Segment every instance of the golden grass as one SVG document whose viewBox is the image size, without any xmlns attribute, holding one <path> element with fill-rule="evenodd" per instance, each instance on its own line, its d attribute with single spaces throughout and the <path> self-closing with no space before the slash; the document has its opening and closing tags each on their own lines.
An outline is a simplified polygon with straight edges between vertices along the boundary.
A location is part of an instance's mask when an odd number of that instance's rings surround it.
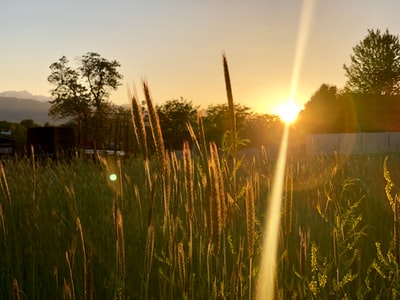
<svg viewBox="0 0 400 300">
<path fill-rule="evenodd" d="M 136 96 L 132 96 L 132 116 L 141 153 L 137 157 L 120 160 L 110 157 L 99 157 L 98 163 L 78 159 L 66 164 L 40 165 L 31 160 L 0 163 L 0 235 L 0 279 L 0 298 L 9 299 L 13 297 L 45 299 L 91 299 L 98 297 L 111 299 L 253 299 L 255 287 L 253 283 L 260 271 L 260 256 L 264 232 L 266 197 L 270 192 L 274 160 L 265 147 L 256 155 L 231 164 L 231 156 L 223 156 L 215 143 L 207 143 L 200 113 L 198 132 L 188 126 L 192 140 L 184 142 L 182 156 L 164 149 L 159 121 L 147 84 L 143 83 L 153 141 L 147 141 L 144 118 Z M 374 297 L 376 292 L 386 299 L 400 289 L 394 276 L 398 270 L 398 250 L 392 246 L 398 244 L 398 202 L 395 185 L 400 177 L 396 172 L 400 159 L 393 157 L 394 171 L 389 172 L 389 163 L 385 159 L 384 174 L 375 171 L 382 168 L 383 157 L 361 158 L 301 157 L 291 159 L 286 172 L 285 201 L 280 220 L 280 245 L 277 265 L 276 296 L 286 299 L 339 298 Z M 224 55 L 224 72 L 227 83 L 228 100 L 233 104 L 227 63 Z M 119 180 L 109 181 L 110 172 L 116 174 Z M 361 194 L 367 194 L 367 201 L 361 201 Z M 360 178 L 358 184 L 348 178 Z"/>
<path fill-rule="evenodd" d="M 148 152 L 147 139 L 144 116 L 143 117 L 142 110 L 136 93 L 132 94 L 129 90 L 129 97 L 131 100 L 131 118 L 134 130 L 134 134 L 136 139 L 139 150 L 142 154 L 143 160 L 147 160 L 149 156 Z"/>
<path fill-rule="evenodd" d="M 150 125 L 153 139 L 157 155 L 157 159 L 160 163 L 162 172 L 166 172 L 166 163 L 164 143 L 159 119 L 158 114 L 149 91 L 148 84 L 144 81 L 143 87 L 147 108 L 149 120 Z"/>
</svg>

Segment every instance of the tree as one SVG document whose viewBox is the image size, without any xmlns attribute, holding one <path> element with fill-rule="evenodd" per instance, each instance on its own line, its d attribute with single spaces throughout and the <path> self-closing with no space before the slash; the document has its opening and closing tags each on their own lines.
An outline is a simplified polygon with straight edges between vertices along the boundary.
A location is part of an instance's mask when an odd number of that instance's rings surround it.
<svg viewBox="0 0 400 300">
<path fill-rule="evenodd" d="M 116 90 L 120 84 L 121 85 L 120 81 L 124 77 L 116 69 L 121 66 L 117 60 L 109 61 L 103 58 L 97 53 L 90 52 L 85 55 L 83 55 L 79 69 L 82 79 L 86 82 L 89 93 L 89 96 L 91 103 L 98 112 L 109 97 L 111 89 Z"/>
<path fill-rule="evenodd" d="M 25 119 L 20 122 L 20 126 L 21 125 L 28 129 L 28 128 L 39 127 L 39 125 L 35 123 L 32 119 Z"/>
<path fill-rule="evenodd" d="M 208 140 L 215 142 L 219 146 L 227 146 L 226 143 L 229 143 L 226 139 L 229 139 L 231 125 L 231 121 L 229 111 L 229 105 L 225 104 L 212 105 L 208 106 L 204 118 L 204 125 L 205 135 Z M 242 131 L 247 120 L 251 117 L 252 113 L 249 107 L 244 106 L 240 104 L 235 104 L 234 107 L 235 111 L 236 123 L 236 127 L 238 130 L 237 135 L 241 136 L 240 135 Z M 244 140 L 243 140 L 238 143 L 243 144 Z"/>
<path fill-rule="evenodd" d="M 91 113 L 90 100 L 87 87 L 80 83 L 80 75 L 78 71 L 72 69 L 68 66 L 69 60 L 64 56 L 50 66 L 51 73 L 48 78 L 48 81 L 56 87 L 50 91 L 54 100 L 50 101 L 51 106 L 48 114 L 53 117 L 53 119 L 68 119 L 72 118 L 72 121 L 76 123 L 78 131 L 78 145 L 86 144 L 88 138 L 89 126 L 89 121 Z"/>
<path fill-rule="evenodd" d="M 182 98 L 178 100 L 177 99 L 169 100 L 161 106 L 157 106 L 157 111 L 159 116 L 165 147 L 175 149 L 182 149 L 184 140 L 189 141 L 190 139 L 190 134 L 187 127 L 188 122 L 196 131 L 197 121 L 197 108 L 193 106 L 192 102 Z"/>
<path fill-rule="evenodd" d="M 258 148 L 262 146 L 269 146 L 278 144 L 280 142 L 283 130 L 283 124 L 278 116 L 271 114 L 250 114 L 247 118 L 245 123 L 241 129 L 242 136 L 249 141 L 247 147 L 252 148 Z"/>
<path fill-rule="evenodd" d="M 306 104 L 304 110 L 300 112 L 298 119 L 298 124 L 305 132 L 322 133 L 340 132 L 339 116 L 341 111 L 340 103 L 338 97 L 338 91 L 337 87 L 326 84 L 322 84 L 320 88 L 314 93 Z"/>
<path fill-rule="evenodd" d="M 399 37 L 389 34 L 388 29 L 383 33 L 378 30 L 368 30 L 368 35 L 357 45 L 353 49 L 354 54 L 350 56 L 351 62 L 349 66 L 344 65 L 345 74 L 348 79 L 346 83 L 346 89 L 354 93 L 381 95 L 391 95 L 398 94 L 400 90 L 400 48 Z"/>
<path fill-rule="evenodd" d="M 116 60 L 110 61 L 103 58 L 98 53 L 89 52 L 79 60 L 80 65 L 76 70 L 68 66 L 69 61 L 65 56 L 61 57 L 59 61 L 50 65 L 51 73 L 47 80 L 56 87 L 50 91 L 54 100 L 50 101 L 51 105 L 49 113 L 55 119 L 71 118 L 76 121 L 78 129 L 78 139 L 80 143 L 87 144 L 89 139 L 90 127 L 93 127 L 92 134 L 92 138 L 98 146 L 103 144 L 104 140 L 99 132 L 104 131 L 103 120 L 110 105 L 108 101 L 111 90 L 116 90 L 121 83 L 122 76 L 116 69 L 121 66 Z M 83 138 L 80 134 L 83 133 Z"/>
</svg>

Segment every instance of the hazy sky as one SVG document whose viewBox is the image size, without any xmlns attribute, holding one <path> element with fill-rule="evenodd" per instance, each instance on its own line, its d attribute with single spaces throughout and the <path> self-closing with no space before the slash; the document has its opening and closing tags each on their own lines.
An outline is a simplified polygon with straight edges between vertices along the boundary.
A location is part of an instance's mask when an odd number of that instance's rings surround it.
<svg viewBox="0 0 400 300">
<path fill-rule="evenodd" d="M 146 77 L 155 102 L 161 105 L 165 100 L 184 98 L 203 108 L 226 101 L 222 64 L 222 51 L 227 55 L 231 76 L 234 100 L 261 113 L 273 113 L 277 106 L 289 98 L 300 18 L 303 4 L 315 2 L 308 38 L 298 75 L 299 79 L 295 100 L 297 104 L 303 105 L 323 82 L 342 88 L 345 82 L 343 63 L 348 64 L 353 47 L 366 36 L 368 29 L 388 29 L 391 34 L 400 35 L 400 1 L 396 0 L 302 0 L 149 0 L 145 1 L 133 0 L 0 0 L 0 91 L 17 90 L 27 90 L 33 94 L 49 96 L 49 91 L 52 87 L 47 81 L 50 65 L 64 55 L 70 60 L 71 66 L 76 67 L 76 58 L 88 52 L 96 52 L 106 59 L 119 61 L 121 65 L 120 72 L 124 75 L 123 84 L 117 91 L 111 94 L 111 100 L 117 104 L 128 103 L 127 87 L 135 84 L 142 99 L 141 82 Z"/>
</svg>

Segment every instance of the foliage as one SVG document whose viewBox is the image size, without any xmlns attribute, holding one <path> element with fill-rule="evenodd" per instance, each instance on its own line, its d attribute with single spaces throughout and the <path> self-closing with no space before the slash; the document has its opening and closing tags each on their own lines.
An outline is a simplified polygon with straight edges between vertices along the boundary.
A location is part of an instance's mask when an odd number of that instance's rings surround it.
<svg viewBox="0 0 400 300">
<path fill-rule="evenodd" d="M 102 134 L 106 129 L 105 123 L 107 114 L 110 112 L 110 104 L 108 100 L 110 94 L 110 90 L 114 90 L 118 88 L 122 76 L 117 70 L 120 65 L 116 60 L 110 61 L 102 57 L 96 53 L 90 52 L 82 56 L 79 67 L 75 70 L 68 66 L 69 61 L 65 56 L 61 57 L 59 61 L 50 65 L 51 74 L 49 75 L 48 80 L 55 88 L 50 91 L 54 100 L 50 101 L 51 105 L 49 114 L 56 118 L 66 119 L 71 118 L 77 124 L 79 144 L 87 145 L 91 139 L 98 146 L 103 146 L 105 142 Z"/>
<path fill-rule="evenodd" d="M 369 291 L 372 291 L 376 286 L 376 282 L 380 282 L 380 290 L 382 295 L 388 299 L 397 299 L 400 294 L 399 268 L 400 260 L 400 246 L 399 242 L 400 226 L 400 210 L 399 189 L 392 179 L 388 164 L 389 157 L 387 155 L 384 160 L 383 172 L 386 182 L 385 191 L 387 199 L 393 214 L 393 232 L 391 244 L 387 248 L 387 253 L 384 254 L 381 243 L 378 240 L 375 244 L 376 250 L 376 257 L 368 269 L 368 273 L 365 281 Z"/>
<path fill-rule="evenodd" d="M 400 95 L 383 95 L 357 94 L 349 92 L 338 92 L 335 86 L 322 85 L 319 90 L 315 92 L 311 98 L 305 105 L 305 109 L 300 112 L 296 126 L 299 131 L 303 133 L 332 133 L 355 132 L 377 132 L 400 131 L 400 124 L 398 117 L 400 110 L 399 101 Z"/>
<path fill-rule="evenodd" d="M 314 93 L 306 104 L 304 110 L 300 112 L 298 119 L 298 123 L 302 130 L 313 133 L 340 132 L 341 126 L 339 122 L 339 117 L 341 112 L 340 102 L 338 98 L 338 90 L 336 86 L 331 86 L 323 83 L 318 90 Z"/>
<path fill-rule="evenodd" d="M 400 83 L 400 45 L 398 36 L 391 35 L 387 29 L 383 34 L 379 30 L 368 30 L 368 35 L 358 44 L 353 49 L 353 55 L 350 56 L 351 60 L 350 66 L 344 65 L 345 75 L 347 76 L 346 89 L 354 93 L 381 95 L 393 95 L 399 93 Z"/>
<path fill-rule="evenodd" d="M 205 134 L 208 140 L 215 142 L 219 146 L 221 146 L 223 139 L 225 133 L 229 130 L 231 126 L 231 122 L 229 110 L 229 106 L 226 104 L 218 104 L 216 105 L 209 105 L 205 113 L 204 118 Z M 234 106 L 235 111 L 236 125 L 238 129 L 244 128 L 245 122 L 252 114 L 249 108 L 240 104 L 235 103 Z M 240 137 L 240 132 L 238 134 Z"/>
<path fill-rule="evenodd" d="M 78 69 L 88 91 L 91 105 L 93 105 L 97 112 L 100 111 L 105 102 L 108 98 L 110 94 L 110 89 L 116 90 L 121 83 L 120 82 L 123 77 L 116 69 L 121 66 L 119 62 L 115 60 L 109 61 L 96 53 L 90 52 L 82 56 L 80 66 Z"/>
<path fill-rule="evenodd" d="M 56 87 L 51 92 L 53 99 L 50 103 L 52 104 L 48 114 L 56 118 L 64 119 L 69 117 L 76 118 L 78 123 L 85 122 L 87 123 L 90 113 L 90 100 L 88 96 L 88 90 L 83 83 L 80 83 L 80 75 L 77 70 L 72 69 L 68 66 L 69 60 L 64 56 L 59 59 L 59 61 L 54 63 L 50 66 L 51 73 L 48 78 L 48 81 Z"/>
<path fill-rule="evenodd" d="M 181 150 L 183 147 L 183 141 L 190 141 L 190 134 L 187 127 L 188 124 L 196 130 L 197 126 L 197 108 L 193 106 L 192 102 L 182 98 L 180 99 L 167 100 L 164 104 L 156 107 L 159 116 L 161 128 L 166 148 L 170 149 Z"/>
<path fill-rule="evenodd" d="M 283 124 L 277 116 L 269 114 L 249 114 L 244 123 L 240 129 L 240 131 L 243 137 L 247 142 L 246 146 L 249 148 L 259 148 L 262 146 L 267 146 L 274 145 L 278 144 L 282 135 L 283 129 Z"/>
<path fill-rule="evenodd" d="M 34 121 L 30 119 L 26 119 L 24 120 L 23 120 L 19 123 L 23 126 L 28 129 L 29 128 L 36 127 L 40 126 L 34 122 Z"/>
</svg>

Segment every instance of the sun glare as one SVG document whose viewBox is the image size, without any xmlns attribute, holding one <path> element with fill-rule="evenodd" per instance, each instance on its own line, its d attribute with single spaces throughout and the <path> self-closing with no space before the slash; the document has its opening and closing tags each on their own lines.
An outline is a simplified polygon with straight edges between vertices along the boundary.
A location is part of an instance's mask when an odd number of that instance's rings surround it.
<svg viewBox="0 0 400 300">
<path fill-rule="evenodd" d="M 280 298 L 274 293 L 277 288 L 278 279 L 276 275 L 278 260 L 277 254 L 280 240 L 281 207 L 284 189 L 286 162 L 289 132 L 289 124 L 295 120 L 300 109 L 295 104 L 293 100 L 297 87 L 303 56 L 312 19 L 313 11 L 316 1 L 311 0 L 309 1 L 303 1 L 299 30 L 297 38 L 294 66 L 291 85 L 289 101 L 281 107 L 279 114 L 280 118 L 286 122 L 282 138 L 275 171 L 269 202 L 267 213 L 267 221 L 265 225 L 265 232 L 263 241 L 261 263 L 258 278 L 256 296 L 257 300 L 271 299 Z"/>
<path fill-rule="evenodd" d="M 294 122 L 296 119 L 300 110 L 300 108 L 292 101 L 288 101 L 288 102 L 280 106 L 277 111 L 278 114 L 280 119 L 284 122 L 289 124 Z"/>
</svg>

